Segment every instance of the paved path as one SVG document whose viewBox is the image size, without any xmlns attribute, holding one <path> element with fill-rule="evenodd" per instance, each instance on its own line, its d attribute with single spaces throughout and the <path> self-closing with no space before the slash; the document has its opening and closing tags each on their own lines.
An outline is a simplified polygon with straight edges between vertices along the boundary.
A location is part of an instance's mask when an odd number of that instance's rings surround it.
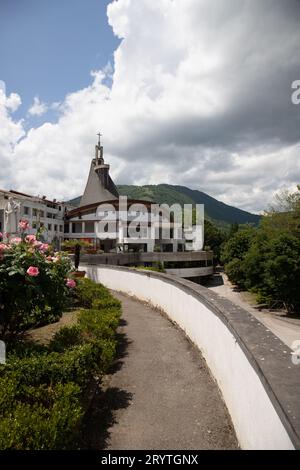
<svg viewBox="0 0 300 470">
<path fill-rule="evenodd" d="M 219 278 L 220 282 L 213 283 L 208 288 L 215 291 L 218 294 L 230 300 L 234 303 L 242 307 L 254 316 L 260 321 L 288 346 L 291 347 L 294 340 L 300 340 L 300 319 L 289 319 L 281 318 L 277 315 L 267 310 L 260 311 L 245 300 L 240 292 L 234 290 L 234 287 L 223 272 L 219 275 L 215 276 L 215 279 Z"/>
<path fill-rule="evenodd" d="M 113 293 L 122 301 L 124 324 L 120 331 L 125 335 L 127 346 L 120 365 L 112 376 L 108 385 L 108 390 L 115 390 L 119 396 L 130 396 L 129 403 L 115 407 L 111 426 L 107 429 L 106 449 L 222 449 L 237 448 L 237 443 L 230 419 L 219 392 L 218 388 L 209 373 L 204 360 L 198 350 L 188 341 L 183 333 L 158 311 L 136 300 L 117 293 Z"/>
</svg>

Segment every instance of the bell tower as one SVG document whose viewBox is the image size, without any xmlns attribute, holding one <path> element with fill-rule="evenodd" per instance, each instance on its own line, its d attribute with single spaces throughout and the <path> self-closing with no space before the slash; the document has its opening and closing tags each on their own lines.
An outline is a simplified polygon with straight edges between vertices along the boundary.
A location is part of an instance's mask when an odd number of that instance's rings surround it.
<svg viewBox="0 0 300 470">
<path fill-rule="evenodd" d="M 95 156 L 92 160 L 88 179 L 85 190 L 80 203 L 80 207 L 95 203 L 118 199 L 119 195 L 118 191 L 109 174 L 110 165 L 105 164 L 103 154 L 103 147 L 101 144 L 101 133 L 98 133 L 98 142 L 95 147 Z"/>
<path fill-rule="evenodd" d="M 105 188 L 106 189 L 108 189 L 109 183 L 109 170 L 110 166 L 109 165 L 104 163 L 103 152 L 103 147 L 101 144 L 100 137 L 101 139 L 101 133 L 96 134 L 99 136 L 98 142 L 95 147 L 95 157 L 94 170 L 97 174 L 101 182 Z"/>
</svg>

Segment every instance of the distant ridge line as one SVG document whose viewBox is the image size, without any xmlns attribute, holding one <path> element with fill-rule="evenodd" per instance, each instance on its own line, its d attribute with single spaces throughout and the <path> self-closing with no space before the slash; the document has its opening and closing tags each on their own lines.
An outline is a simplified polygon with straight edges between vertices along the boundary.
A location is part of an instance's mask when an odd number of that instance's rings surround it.
<svg viewBox="0 0 300 470">
<path fill-rule="evenodd" d="M 221 226 L 235 223 L 242 224 L 250 223 L 248 224 L 258 225 L 261 218 L 260 216 L 238 208 L 228 205 L 201 191 L 191 189 L 185 186 L 164 184 L 156 185 L 117 185 L 120 195 L 125 195 L 132 199 L 139 199 L 148 200 L 159 203 L 165 203 L 170 205 L 177 203 L 181 205 L 186 204 L 204 204 L 206 218 Z M 79 205 L 81 196 L 68 201 L 70 204 Z"/>
</svg>

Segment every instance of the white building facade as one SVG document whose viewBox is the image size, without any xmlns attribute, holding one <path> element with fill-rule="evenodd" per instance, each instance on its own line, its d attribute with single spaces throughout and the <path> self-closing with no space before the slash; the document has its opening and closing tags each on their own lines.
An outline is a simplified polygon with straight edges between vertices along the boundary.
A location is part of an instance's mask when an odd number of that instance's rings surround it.
<svg viewBox="0 0 300 470">
<path fill-rule="evenodd" d="M 45 243 L 52 243 L 59 249 L 64 237 L 64 218 L 66 211 L 72 207 L 62 202 L 52 201 L 45 198 L 47 197 L 36 197 L 23 193 L 12 190 L 8 191 L 4 190 L 0 190 L 0 231 L 3 235 L 4 240 L 20 235 L 18 224 L 21 219 L 26 219 L 29 223 L 28 234 L 36 234 L 37 230 L 41 229 L 41 237 Z"/>
</svg>

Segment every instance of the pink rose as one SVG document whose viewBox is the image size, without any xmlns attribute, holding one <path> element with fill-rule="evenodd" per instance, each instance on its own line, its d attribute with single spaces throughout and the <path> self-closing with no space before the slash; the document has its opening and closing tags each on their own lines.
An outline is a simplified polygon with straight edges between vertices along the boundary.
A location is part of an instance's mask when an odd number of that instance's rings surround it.
<svg viewBox="0 0 300 470">
<path fill-rule="evenodd" d="M 40 249 L 40 248 L 42 244 L 42 242 L 40 241 L 35 240 L 33 243 L 33 246 L 38 249 Z"/>
<path fill-rule="evenodd" d="M 28 220 L 24 219 L 21 219 L 19 223 L 19 228 L 24 231 L 28 229 L 29 228 L 29 224 Z"/>
<path fill-rule="evenodd" d="M 10 241 L 11 244 L 18 244 L 22 242 L 22 239 L 19 237 L 14 237 L 16 238 L 12 238 Z"/>
<path fill-rule="evenodd" d="M 0 253 L 8 249 L 9 247 L 5 244 L 4 243 L 0 243 Z"/>
<path fill-rule="evenodd" d="M 52 261 L 52 257 L 51 256 L 47 256 L 46 259 L 47 261 L 51 262 Z"/>
<path fill-rule="evenodd" d="M 76 283 L 72 278 L 71 280 L 70 278 L 66 280 L 66 283 L 67 287 L 72 288 L 76 287 Z"/>
<path fill-rule="evenodd" d="M 39 246 L 39 250 L 42 250 L 40 251 L 45 252 L 49 250 L 49 244 L 45 243 L 43 243 Z"/>
<path fill-rule="evenodd" d="M 36 236 L 34 235 L 28 235 L 26 236 L 26 240 L 28 243 L 32 243 L 36 241 Z"/>
<path fill-rule="evenodd" d="M 39 269 L 37 267 L 31 266 L 27 269 L 27 274 L 30 276 L 35 277 L 39 275 Z"/>
</svg>

